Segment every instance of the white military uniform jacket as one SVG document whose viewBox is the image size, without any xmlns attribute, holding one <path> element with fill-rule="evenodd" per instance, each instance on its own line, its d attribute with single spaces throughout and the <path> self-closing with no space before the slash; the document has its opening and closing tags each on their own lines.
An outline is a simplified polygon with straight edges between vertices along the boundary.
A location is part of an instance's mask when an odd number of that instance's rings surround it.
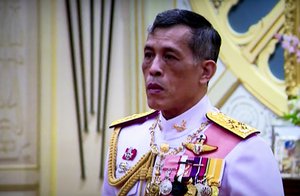
<svg viewBox="0 0 300 196">
<path fill-rule="evenodd" d="M 114 161 L 108 159 L 106 163 L 104 179 L 102 189 L 102 196 L 109 196 L 118 195 L 122 185 L 116 186 L 110 185 L 108 178 L 109 163 L 114 176 L 115 180 L 120 179 L 132 168 L 137 164 L 142 157 L 150 151 L 150 143 L 160 146 L 162 144 L 169 144 L 170 149 L 178 149 L 188 136 L 198 130 L 202 122 L 208 121 L 206 114 L 211 111 L 218 112 L 211 104 L 207 97 L 205 97 L 193 107 L 184 113 L 170 120 L 166 120 L 160 112 L 155 113 L 142 118 L 137 121 L 133 121 L 124 119 L 113 124 L 120 124 L 122 128 L 118 136 L 116 145 L 113 150 L 116 156 Z M 264 195 L 277 196 L 284 195 L 282 182 L 277 163 L 274 158 L 270 147 L 258 136 L 254 133 L 250 137 L 240 139 L 234 144 L 232 148 L 225 153 L 223 158 L 225 163 L 223 170 L 218 195 L 240 195 L 247 196 Z M 227 147 L 226 141 L 229 140 L 226 135 L 230 134 L 235 135 L 228 130 L 222 128 L 225 135 L 219 135 L 207 136 L 207 142 L 218 139 L 214 146 L 218 147 L 217 151 Z M 145 195 L 146 182 L 138 180 L 129 191 L 124 195 Z M 151 141 L 150 129 L 157 120 L 158 118 L 159 126 L 155 127 L 153 136 Z M 176 156 L 181 156 L 188 150 L 183 147 L 183 150 L 177 153 Z M 210 123 L 201 133 L 205 134 L 208 128 L 215 123 Z M 185 129 L 180 132 L 176 126 Z M 124 157 L 129 154 L 125 152 L 130 152 L 128 158 Z M 113 153 L 111 148 L 109 154 Z M 213 153 L 210 157 L 214 157 Z M 155 173 L 155 168 L 153 174 Z"/>
</svg>

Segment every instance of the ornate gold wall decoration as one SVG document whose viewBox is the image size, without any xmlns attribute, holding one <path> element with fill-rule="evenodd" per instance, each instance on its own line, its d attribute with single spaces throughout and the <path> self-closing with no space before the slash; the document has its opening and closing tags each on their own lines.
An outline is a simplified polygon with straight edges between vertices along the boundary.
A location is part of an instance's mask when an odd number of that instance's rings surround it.
<svg viewBox="0 0 300 196">
<path fill-rule="evenodd" d="M 240 2 L 237 0 L 229 0 L 221 4 L 216 13 L 216 7 L 208 0 L 203 1 L 191 0 L 191 6 L 193 10 L 205 16 L 220 33 L 223 41 L 220 53 L 220 59 L 226 67 L 224 73 L 231 72 L 236 79 L 238 83 L 242 84 L 245 88 L 263 104 L 276 114 L 281 116 L 285 112 L 287 111 L 287 96 L 285 90 L 285 82 L 275 77 L 271 72 L 268 61 L 270 57 L 275 51 L 276 41 L 274 37 L 274 33 L 282 32 L 285 21 L 284 13 L 285 5 L 284 0 L 280 0 L 269 13 L 268 13 L 256 23 L 251 25 L 246 33 L 239 33 L 233 30 L 230 24 L 228 17 L 230 10 Z M 224 103 L 228 97 L 221 96 L 219 99 L 218 103 Z M 232 92 L 232 87 L 228 88 L 228 92 Z M 215 86 L 220 86 L 217 81 Z M 219 107 L 223 105 L 216 105 Z"/>
<path fill-rule="evenodd" d="M 213 4 L 216 9 L 218 9 L 221 5 L 224 0 L 210 0 L 212 4 Z"/>
<path fill-rule="evenodd" d="M 285 72 L 286 92 L 289 98 L 294 96 L 298 94 L 300 81 L 300 63 L 297 63 L 296 56 L 295 54 L 290 54 L 287 52 L 285 52 L 285 63 L 284 67 Z M 298 36 L 299 38 L 300 36 L 300 5 L 300 1 L 296 0 L 285 0 L 285 23 L 284 27 L 285 29 L 285 33 L 289 35 L 293 34 Z"/>
</svg>

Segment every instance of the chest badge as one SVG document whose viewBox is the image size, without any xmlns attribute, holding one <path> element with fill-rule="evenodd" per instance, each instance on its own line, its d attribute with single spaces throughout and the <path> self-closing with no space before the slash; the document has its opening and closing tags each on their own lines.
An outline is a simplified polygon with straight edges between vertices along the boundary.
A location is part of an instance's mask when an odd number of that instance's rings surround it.
<svg viewBox="0 0 300 196">
<path fill-rule="evenodd" d="M 131 160 L 130 161 L 134 159 L 135 158 L 137 154 L 137 150 L 135 148 L 129 147 L 130 148 L 126 148 L 125 152 L 122 157 L 123 160 L 127 160 L 127 161 Z"/>
<path fill-rule="evenodd" d="M 218 147 L 216 146 L 212 146 L 204 143 L 206 140 L 206 136 L 203 134 L 201 134 L 199 138 L 197 138 L 196 142 L 192 143 L 193 142 L 185 143 L 181 144 L 188 150 L 192 152 L 197 156 L 198 156 L 205 153 L 217 150 Z"/>
<path fill-rule="evenodd" d="M 181 124 L 174 124 L 173 127 L 174 128 L 179 132 L 186 130 L 186 123 L 188 123 L 184 120 L 182 120 Z"/>
</svg>

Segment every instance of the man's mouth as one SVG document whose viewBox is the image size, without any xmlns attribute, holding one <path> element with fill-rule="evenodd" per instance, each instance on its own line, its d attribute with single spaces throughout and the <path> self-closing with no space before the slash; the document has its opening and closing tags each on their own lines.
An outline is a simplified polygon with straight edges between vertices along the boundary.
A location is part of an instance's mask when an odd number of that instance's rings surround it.
<svg viewBox="0 0 300 196">
<path fill-rule="evenodd" d="M 147 92 L 151 94 L 157 94 L 164 90 L 164 88 L 160 85 L 156 83 L 149 83 L 147 86 Z"/>
</svg>

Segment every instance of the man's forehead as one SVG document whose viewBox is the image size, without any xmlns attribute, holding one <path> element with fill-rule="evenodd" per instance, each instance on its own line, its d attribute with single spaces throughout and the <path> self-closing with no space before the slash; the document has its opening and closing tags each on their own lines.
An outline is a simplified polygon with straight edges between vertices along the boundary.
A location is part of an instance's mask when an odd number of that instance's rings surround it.
<svg viewBox="0 0 300 196">
<path fill-rule="evenodd" d="M 153 32 L 149 33 L 149 35 L 155 36 L 156 35 L 171 35 L 176 36 L 191 35 L 191 28 L 185 25 L 184 25 L 178 24 L 180 25 L 175 25 L 168 27 L 159 27 L 155 28 Z"/>
<path fill-rule="evenodd" d="M 149 33 L 146 42 L 146 46 L 149 45 L 160 43 L 161 44 L 163 43 L 168 45 L 168 42 L 170 45 L 177 44 L 188 44 L 188 40 L 190 39 L 191 35 L 190 29 L 187 27 L 182 25 L 180 26 L 176 26 L 165 28 L 156 28 L 153 33 Z"/>
</svg>

